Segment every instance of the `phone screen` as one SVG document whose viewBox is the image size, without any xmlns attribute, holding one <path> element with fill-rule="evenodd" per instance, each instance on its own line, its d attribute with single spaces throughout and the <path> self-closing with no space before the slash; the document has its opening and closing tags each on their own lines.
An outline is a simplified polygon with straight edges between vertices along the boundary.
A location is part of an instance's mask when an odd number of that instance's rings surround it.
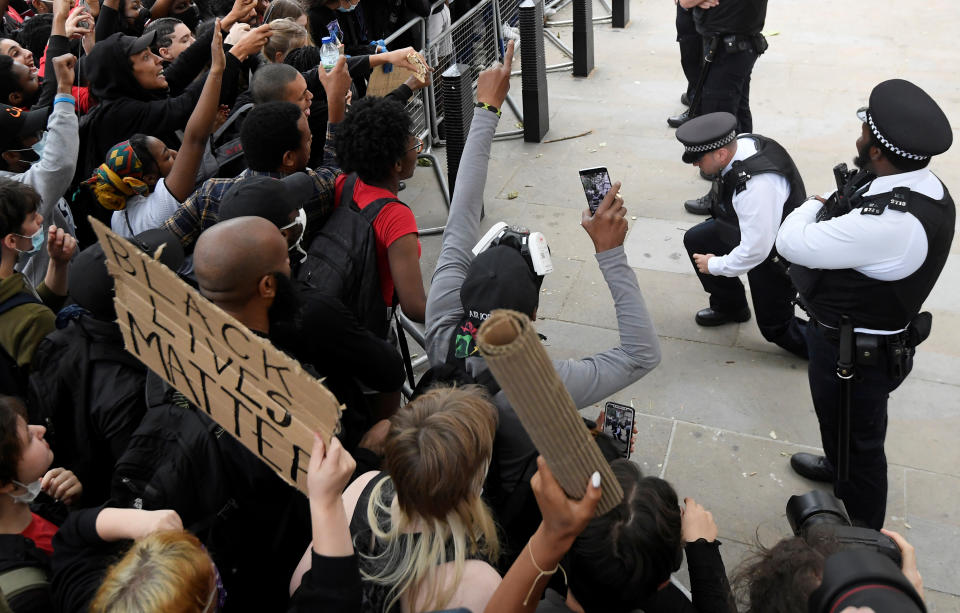
<svg viewBox="0 0 960 613">
<path fill-rule="evenodd" d="M 605 167 L 597 167 L 599 168 L 584 169 L 579 171 L 581 181 L 586 197 L 591 214 L 595 213 L 600 203 L 612 187 L 608 172 Z"/>
<path fill-rule="evenodd" d="M 605 404 L 604 415 L 603 433 L 612 438 L 615 447 L 622 458 L 630 458 L 630 444 L 634 429 L 635 410 L 631 407 L 613 402 L 609 402 Z"/>
</svg>

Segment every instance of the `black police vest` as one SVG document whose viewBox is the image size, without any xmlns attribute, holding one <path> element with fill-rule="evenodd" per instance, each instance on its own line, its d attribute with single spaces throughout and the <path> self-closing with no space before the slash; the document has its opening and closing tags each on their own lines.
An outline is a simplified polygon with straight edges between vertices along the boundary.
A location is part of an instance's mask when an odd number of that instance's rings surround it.
<svg viewBox="0 0 960 613">
<path fill-rule="evenodd" d="M 745 159 L 733 162 L 730 169 L 718 182 L 719 195 L 710 209 L 717 223 L 720 238 L 731 245 L 739 244 L 740 240 L 739 220 L 732 203 L 733 197 L 744 190 L 752 177 L 766 173 L 776 173 L 788 180 L 790 190 L 787 199 L 784 203 L 781 221 L 807 198 L 803 182 L 795 163 L 783 147 L 771 139 L 754 134 L 738 137 L 753 139 L 756 145 L 757 152 Z M 771 201 L 770 206 L 777 204 Z"/>
<path fill-rule="evenodd" d="M 723 0 L 718 5 L 706 10 L 698 8 L 694 10 L 694 19 L 697 31 L 702 35 L 729 34 L 757 34 L 763 29 L 767 7 L 767 0 Z"/>
<path fill-rule="evenodd" d="M 874 279 L 852 269 L 828 270 L 812 269 L 794 264 L 790 268 L 790 275 L 806 307 L 815 318 L 824 324 L 836 327 L 842 315 L 848 315 L 856 327 L 893 331 L 906 328 L 919 311 L 939 276 L 946 262 L 954 235 L 955 205 L 945 186 L 943 199 L 936 200 L 905 188 L 896 188 L 892 191 L 865 198 L 853 207 L 860 207 L 860 214 L 881 214 L 886 207 L 912 215 L 920 221 L 927 237 L 928 249 L 926 258 L 917 271 L 898 281 L 882 281 Z M 850 215 L 859 213 L 851 210 Z"/>
</svg>

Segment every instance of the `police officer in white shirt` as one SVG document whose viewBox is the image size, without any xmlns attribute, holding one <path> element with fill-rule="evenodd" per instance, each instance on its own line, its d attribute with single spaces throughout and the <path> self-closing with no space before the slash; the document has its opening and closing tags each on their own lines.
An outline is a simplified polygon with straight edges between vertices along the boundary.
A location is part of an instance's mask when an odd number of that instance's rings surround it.
<svg viewBox="0 0 960 613">
<path fill-rule="evenodd" d="M 928 94 L 912 83 L 899 79 L 886 81 L 873 88 L 868 106 L 857 113 L 862 122 L 855 163 L 861 171 L 837 178 L 842 187 L 828 198 L 809 199 L 783 222 L 776 243 L 777 251 L 792 263 L 790 274 L 812 319 L 807 331 L 811 394 L 820 425 L 825 457 L 798 453 L 790 461 L 795 471 L 808 478 L 833 483 L 853 520 L 878 530 L 884 523 L 887 488 L 886 458 L 884 452 L 888 396 L 911 371 L 914 347 L 930 333 L 930 314 L 919 312 L 945 264 L 954 234 L 955 206 L 945 186 L 927 167 L 932 156 L 945 152 L 952 143 L 952 129 L 944 113 Z M 837 374 L 840 344 L 852 347 L 854 376 L 851 381 L 850 434 L 841 447 L 849 450 L 849 478 L 837 478 L 842 383 Z"/>
<path fill-rule="evenodd" d="M 782 219 L 806 198 L 803 182 L 794 163 L 784 148 L 771 139 L 755 134 L 736 134 L 737 119 L 731 113 L 717 112 L 694 118 L 677 129 L 676 137 L 685 147 L 683 161 L 698 167 L 706 174 L 716 176 L 714 188 L 718 195 L 711 207 L 712 218 L 688 230 L 684 236 L 684 244 L 705 290 L 710 294 L 710 306 L 696 313 L 695 320 L 700 326 L 718 326 L 726 323 L 747 321 L 750 317 L 743 285 L 738 276 L 746 274 L 750 282 L 752 300 L 759 328 L 764 338 L 803 358 L 808 357 L 804 333 L 805 322 L 795 317 L 793 301 L 797 294 L 786 272 L 786 266 L 773 247 Z"/>
</svg>

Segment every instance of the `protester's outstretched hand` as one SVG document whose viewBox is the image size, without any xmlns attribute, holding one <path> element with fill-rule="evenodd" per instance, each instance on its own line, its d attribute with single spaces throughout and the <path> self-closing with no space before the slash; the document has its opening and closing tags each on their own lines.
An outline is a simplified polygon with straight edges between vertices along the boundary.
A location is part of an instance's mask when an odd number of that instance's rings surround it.
<svg viewBox="0 0 960 613">
<path fill-rule="evenodd" d="M 691 497 L 685 497 L 684 502 L 685 507 L 682 511 L 681 527 L 682 537 L 685 542 L 692 543 L 702 538 L 708 542 L 714 542 L 718 535 L 718 528 L 713 518 L 712 513 L 708 511 Z"/>
<path fill-rule="evenodd" d="M 573 541 L 583 530 L 593 517 L 601 497 L 600 477 L 599 473 L 594 473 L 587 485 L 586 493 L 580 501 L 569 498 L 556 480 L 543 457 L 537 457 L 538 472 L 531 478 L 530 484 L 543 517 L 542 527 L 549 537 L 548 541 L 558 547 L 562 547 L 564 551 L 570 547 Z"/>
<path fill-rule="evenodd" d="M 215 25 L 213 35 L 211 42 L 211 57 L 210 74 L 217 74 L 222 75 L 226 65 L 225 54 L 223 48 L 223 37 L 221 27 L 221 20 L 217 19 Z"/>
<path fill-rule="evenodd" d="M 314 442 L 308 467 L 307 482 L 311 506 L 326 509 L 338 504 L 342 509 L 341 495 L 356 467 L 356 463 L 352 456 L 345 450 L 337 437 L 331 437 L 330 445 L 325 445 L 320 436 L 315 434 Z"/>
<path fill-rule="evenodd" d="M 71 259 L 76 249 L 77 243 L 76 239 L 71 235 L 55 225 L 51 224 L 48 229 L 47 244 L 48 255 L 52 261 L 58 264 L 67 264 Z"/>
<path fill-rule="evenodd" d="M 381 54 L 384 59 L 389 63 L 408 70 L 414 73 L 419 72 L 420 67 L 417 63 L 409 61 L 408 55 L 412 54 L 418 57 L 426 69 L 428 74 L 433 71 L 425 59 L 421 54 L 411 47 L 406 47 Z"/>
<path fill-rule="evenodd" d="M 901 552 L 902 561 L 901 568 L 904 575 L 916 589 L 920 597 L 924 598 L 923 582 L 917 566 L 917 559 L 914 547 L 900 534 L 892 530 L 882 529 L 881 532 L 893 540 L 897 545 Z"/>
<path fill-rule="evenodd" d="M 500 109 L 503 105 L 510 87 L 510 77 L 514 53 L 514 41 L 510 40 L 507 45 L 503 64 L 497 64 L 480 73 L 477 85 L 477 101 Z"/>
<path fill-rule="evenodd" d="M 48 470 L 41 480 L 41 489 L 48 495 L 55 500 L 62 501 L 66 504 L 72 504 L 82 493 L 83 488 L 79 480 L 73 472 L 67 469 L 60 467 Z"/>
<path fill-rule="evenodd" d="M 346 95 L 350 90 L 352 79 L 347 68 L 345 56 L 340 56 L 337 61 L 333 69 L 328 72 L 320 65 L 316 68 L 319 79 L 327 96 L 328 104 L 344 101 Z"/>
<path fill-rule="evenodd" d="M 583 211 L 581 224 L 593 241 L 597 253 L 621 246 L 625 239 L 628 226 L 626 218 L 627 209 L 623 204 L 623 200 L 618 194 L 622 183 L 616 181 L 603 199 L 592 216 L 588 210 Z"/>
<path fill-rule="evenodd" d="M 258 54 L 269 39 L 272 33 L 270 24 L 266 24 L 245 32 L 231 49 L 230 53 L 236 57 L 241 61 L 245 61 L 248 57 Z"/>
<path fill-rule="evenodd" d="M 71 10 L 66 20 L 65 27 L 66 37 L 69 39 L 78 39 L 94 32 L 94 18 L 83 4 L 80 4 Z"/>
<path fill-rule="evenodd" d="M 71 94 L 75 76 L 75 68 L 77 59 L 73 54 L 68 53 L 53 58 L 53 65 L 58 87 L 58 93 Z"/>
<path fill-rule="evenodd" d="M 228 14 L 224 16 L 222 26 L 230 30 L 234 24 L 241 23 L 249 23 L 252 19 L 256 17 L 256 10 L 257 0 L 234 0 L 233 6 Z"/>
</svg>

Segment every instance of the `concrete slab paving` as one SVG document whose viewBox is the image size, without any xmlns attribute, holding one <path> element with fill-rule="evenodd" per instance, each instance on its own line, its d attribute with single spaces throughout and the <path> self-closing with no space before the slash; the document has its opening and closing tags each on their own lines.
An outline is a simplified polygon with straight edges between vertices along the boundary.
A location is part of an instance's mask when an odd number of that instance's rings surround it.
<svg viewBox="0 0 960 613">
<path fill-rule="evenodd" d="M 613 303 L 595 261 L 591 241 L 578 225 L 585 203 L 576 173 L 579 168 L 607 166 L 613 179 L 622 181 L 631 228 L 625 246 L 660 337 L 664 360 L 653 373 L 610 398 L 636 407 L 638 439 L 635 461 L 646 474 L 664 474 L 681 496 L 692 495 L 713 511 L 724 545 L 721 549 L 730 573 L 759 541 L 768 546 L 790 531 L 783 512 L 788 496 L 819 487 L 791 473 L 787 456 L 821 446 L 807 385 L 806 363 L 763 341 L 754 321 L 709 330 L 695 326 L 693 314 L 708 303 L 682 248 L 682 231 L 703 219 L 683 212 L 682 201 L 704 194 L 710 186 L 680 161 L 681 148 L 664 119 L 682 110 L 677 99 L 684 86 L 674 33 L 674 4 L 660 0 L 632 0 L 630 27 L 619 31 L 600 24 L 594 26 L 596 69 L 586 80 L 561 72 L 549 73 L 550 139 L 592 132 L 584 137 L 537 145 L 514 140 L 494 143 L 486 188 L 484 229 L 500 219 L 546 233 L 557 271 L 544 281 L 538 323 L 552 357 L 583 357 L 618 343 Z M 860 127 L 853 112 L 867 102 L 871 88 L 885 78 L 902 77 L 918 83 L 942 105 L 960 143 L 960 86 L 955 69 L 960 62 L 953 24 L 960 15 L 953 0 L 910 3 L 876 0 L 866 13 L 861 2 L 770 2 L 765 25 L 771 48 L 756 64 L 750 88 L 755 131 L 779 140 L 795 159 L 810 194 L 833 190 L 832 166 L 852 160 Z M 960 240 L 954 241 L 946 268 L 925 307 L 934 313 L 933 335 L 919 348 L 912 376 L 891 395 L 887 449 L 890 484 L 887 525 L 903 533 L 916 546 L 930 611 L 960 611 L 960 448 L 956 443 L 960 420 Z M 421 226 L 441 225 L 446 214 L 429 168 L 420 168 L 405 192 Z M 956 145 L 930 165 L 953 193 L 960 193 L 960 146 Z M 428 279 L 439 251 L 440 237 L 423 237 L 422 271 Z M 561 60 L 559 52 L 547 43 L 547 63 Z M 500 130 L 513 129 L 516 119 L 506 112 Z M 516 77 L 512 96 L 520 103 L 520 80 Z M 571 28 L 555 29 L 569 44 Z M 595 418 L 596 406 L 583 412 Z"/>
</svg>

